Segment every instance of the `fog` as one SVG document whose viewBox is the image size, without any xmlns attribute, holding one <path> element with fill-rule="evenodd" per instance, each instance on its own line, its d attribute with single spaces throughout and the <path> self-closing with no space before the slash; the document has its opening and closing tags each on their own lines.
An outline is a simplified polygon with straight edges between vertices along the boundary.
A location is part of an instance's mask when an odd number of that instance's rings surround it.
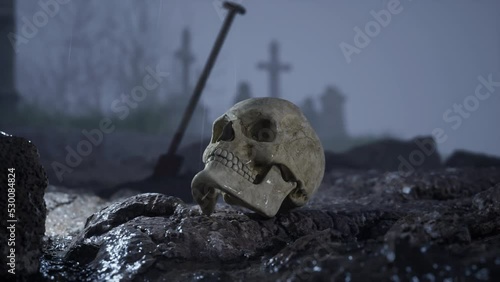
<svg viewBox="0 0 500 282">
<path fill-rule="evenodd" d="M 232 106 L 239 82 L 247 81 L 254 96 L 268 96 L 268 74 L 256 67 L 257 63 L 269 60 L 269 43 L 273 40 L 280 42 L 280 59 L 292 66 L 291 71 L 281 74 L 281 96 L 299 105 L 308 97 L 315 99 L 316 107 L 320 108 L 319 98 L 329 85 L 336 86 L 345 96 L 345 121 L 348 134 L 352 136 L 369 135 L 389 135 L 402 138 L 411 138 L 417 135 L 436 135 L 441 153 L 448 154 L 458 148 L 500 156 L 500 131 L 497 124 L 500 120 L 500 2 L 493 0 L 474 1 L 470 0 L 399 1 L 256 0 L 252 1 L 237 1 L 247 8 L 247 14 L 236 18 L 203 94 L 202 103 L 208 106 L 209 122 Z M 189 28 L 192 34 L 192 51 L 195 59 L 191 79 L 193 85 L 206 60 L 223 20 L 223 12 L 219 1 L 182 0 L 146 1 L 148 12 L 141 14 L 129 5 L 137 5 L 138 1 L 87 1 L 90 9 L 85 28 L 76 33 L 70 28 L 80 11 L 81 1 L 75 0 L 63 5 L 31 39 L 17 48 L 17 87 L 20 93 L 29 100 L 43 100 L 44 95 L 49 95 L 37 81 L 46 79 L 48 70 L 64 63 L 69 65 L 96 60 L 85 71 L 95 72 L 94 81 L 101 80 L 96 87 L 86 89 L 93 81 L 83 79 L 84 83 L 70 85 L 73 94 L 79 91 L 97 95 L 102 101 L 100 106 L 105 114 L 112 100 L 127 88 L 124 83 L 130 75 L 116 76 L 115 72 L 123 68 L 122 59 L 136 51 L 132 48 L 113 52 L 113 46 L 141 45 L 151 54 L 144 64 L 154 66 L 160 64 L 171 74 L 166 85 L 162 84 L 158 95 L 179 86 L 178 64 L 174 57 L 181 44 L 181 35 L 184 28 Z M 23 16 L 31 20 L 40 7 L 35 1 L 18 1 L 16 19 L 19 33 L 23 26 Z M 383 24 L 377 23 L 378 29 L 365 31 L 380 13 L 391 16 Z M 86 41 L 94 36 L 81 37 L 81 31 L 91 35 L 101 33 L 99 42 Z M 364 44 L 360 47 L 356 26 L 365 34 Z M 142 21 L 147 21 L 147 30 L 135 29 Z M 341 47 L 350 45 L 352 53 L 348 55 Z M 52 54 L 65 60 L 55 61 L 47 54 Z M 136 38 L 137 34 L 148 34 L 143 38 Z M 82 75 L 76 70 L 75 76 Z"/>
</svg>

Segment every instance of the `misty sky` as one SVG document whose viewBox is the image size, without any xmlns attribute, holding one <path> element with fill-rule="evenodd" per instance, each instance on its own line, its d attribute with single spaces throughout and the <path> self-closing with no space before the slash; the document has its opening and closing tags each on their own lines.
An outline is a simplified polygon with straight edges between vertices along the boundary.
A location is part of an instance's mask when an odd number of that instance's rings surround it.
<svg viewBox="0 0 500 282">
<path fill-rule="evenodd" d="M 210 108 L 211 119 L 217 117 L 231 106 L 239 81 L 249 81 L 254 96 L 268 95 L 267 74 L 256 69 L 257 62 L 268 60 L 268 44 L 274 38 L 281 43 L 281 58 L 292 65 L 292 71 L 283 75 L 281 89 L 283 97 L 299 104 L 309 95 L 318 99 L 328 85 L 335 85 L 347 96 L 346 111 L 347 132 L 354 136 L 370 134 L 378 135 L 387 134 L 407 139 L 419 135 L 430 135 L 434 128 L 441 128 L 448 138 L 439 148 L 446 155 L 459 148 L 500 155 L 500 87 L 494 87 L 491 96 L 479 101 L 477 110 L 466 112 L 468 119 L 454 112 L 454 104 L 463 104 L 466 97 L 473 95 L 479 84 L 478 76 L 492 76 L 492 81 L 500 81 L 500 0 L 401 0 L 397 14 L 393 14 L 389 23 L 357 54 L 352 55 L 349 64 L 339 46 L 343 42 L 354 46 L 355 26 L 365 30 L 365 25 L 374 19 L 370 11 L 388 10 L 389 0 L 362 1 L 306 0 L 239 0 L 247 9 L 247 15 L 237 17 L 211 76 L 202 99 Z M 184 27 L 190 27 L 193 34 L 193 51 L 196 57 L 194 70 L 201 70 L 222 23 L 215 0 L 153 0 L 157 5 L 158 36 L 168 38 L 165 56 L 171 56 L 180 44 L 180 35 Z M 30 44 L 34 49 L 37 43 L 36 37 Z M 448 111 L 448 123 L 442 116 Z M 51 25 L 43 33 L 52 31 Z M 483 86 L 483 95 L 488 92 Z"/>
<path fill-rule="evenodd" d="M 365 1 L 297 0 L 261 1 L 240 1 L 247 9 L 247 14 L 236 19 L 210 82 L 213 87 L 204 94 L 204 100 L 212 109 L 212 116 L 220 115 L 231 103 L 238 82 L 242 80 L 250 81 L 254 96 L 267 96 L 267 75 L 256 69 L 256 62 L 268 59 L 268 42 L 275 38 L 281 43 L 282 59 L 293 65 L 293 71 L 282 76 L 282 95 L 288 99 L 299 104 L 306 96 L 318 97 L 329 83 L 336 85 L 347 95 L 346 111 L 347 129 L 350 134 L 355 135 L 387 133 L 409 139 L 416 135 L 429 135 L 434 128 L 442 128 L 449 138 L 439 146 L 445 155 L 455 149 L 460 148 L 500 155 L 500 87 L 488 98 L 479 102 L 479 107 L 458 125 L 453 111 L 449 117 L 454 121 L 446 122 L 442 115 L 455 104 L 462 104 L 467 96 L 474 95 L 479 76 L 493 75 L 493 81 L 500 81 L 500 2 L 493 0 L 452 0 L 416 1 L 400 0 L 400 13 L 392 15 L 390 23 L 358 54 L 354 54 L 348 64 L 339 46 L 343 42 L 353 45 L 356 25 L 362 29 L 374 18 L 369 12 L 387 9 L 388 1 Z M 200 70 L 222 23 L 212 1 L 164 1 L 161 10 L 170 10 L 170 28 L 190 26 L 194 35 L 193 42 Z"/>
</svg>

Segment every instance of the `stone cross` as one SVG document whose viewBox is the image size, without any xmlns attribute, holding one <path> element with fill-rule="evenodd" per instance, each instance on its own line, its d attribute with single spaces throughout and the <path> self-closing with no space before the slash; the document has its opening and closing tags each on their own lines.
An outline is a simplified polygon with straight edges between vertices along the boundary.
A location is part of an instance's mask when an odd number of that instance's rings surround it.
<svg viewBox="0 0 500 282">
<path fill-rule="evenodd" d="M 176 57 L 181 61 L 182 65 L 182 83 L 183 87 L 182 91 L 182 95 L 190 95 L 190 67 L 194 60 L 194 57 L 191 52 L 191 37 L 189 29 L 185 28 L 182 35 L 182 45 L 178 51 L 176 51 Z"/>
<path fill-rule="evenodd" d="M 270 42 L 270 60 L 267 62 L 261 62 L 257 64 L 258 69 L 262 69 L 269 72 L 269 97 L 279 98 L 281 96 L 280 93 L 279 82 L 280 84 L 279 78 L 280 72 L 288 71 L 292 68 L 289 64 L 285 64 L 279 61 L 279 44 L 275 41 Z"/>
</svg>

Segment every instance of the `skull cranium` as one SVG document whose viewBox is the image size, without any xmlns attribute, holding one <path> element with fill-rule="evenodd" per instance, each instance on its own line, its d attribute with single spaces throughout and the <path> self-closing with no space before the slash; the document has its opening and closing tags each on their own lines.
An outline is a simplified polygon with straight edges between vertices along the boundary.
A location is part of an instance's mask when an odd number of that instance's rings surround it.
<svg viewBox="0 0 500 282">
<path fill-rule="evenodd" d="M 246 207 L 264 216 L 271 217 L 281 210 L 286 210 L 304 205 L 318 187 L 323 177 L 325 164 L 323 148 L 319 139 L 300 109 L 291 102 L 276 98 L 251 98 L 238 103 L 214 122 L 211 141 L 203 154 L 204 169 L 192 179 L 192 194 L 204 213 L 208 215 L 214 211 L 219 193 L 223 194 L 224 199 L 227 203 Z"/>
</svg>

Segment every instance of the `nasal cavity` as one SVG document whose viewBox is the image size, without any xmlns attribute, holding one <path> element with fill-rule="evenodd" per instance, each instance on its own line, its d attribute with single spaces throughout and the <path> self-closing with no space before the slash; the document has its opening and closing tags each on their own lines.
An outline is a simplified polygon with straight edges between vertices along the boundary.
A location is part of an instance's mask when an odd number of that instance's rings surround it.
<svg viewBox="0 0 500 282">
<path fill-rule="evenodd" d="M 222 132 L 220 136 L 218 137 L 217 142 L 222 141 L 230 141 L 234 140 L 234 131 L 232 125 L 232 121 L 229 121 L 224 127 Z"/>
</svg>

